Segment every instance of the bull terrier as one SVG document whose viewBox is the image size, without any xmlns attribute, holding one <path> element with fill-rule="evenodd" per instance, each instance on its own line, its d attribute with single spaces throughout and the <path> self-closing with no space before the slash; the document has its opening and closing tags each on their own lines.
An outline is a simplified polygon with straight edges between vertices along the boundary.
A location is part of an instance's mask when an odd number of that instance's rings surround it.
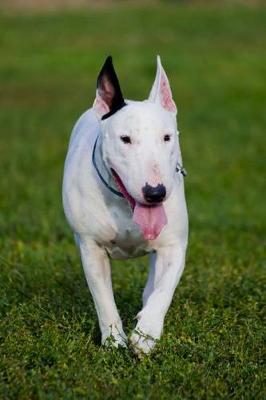
<svg viewBox="0 0 266 400">
<path fill-rule="evenodd" d="M 148 99 L 143 101 L 133 101 L 124 99 L 110 55 L 106 60 L 98 76 L 96 96 L 93 106 L 80 117 L 73 129 L 65 163 L 63 183 L 63 204 L 66 217 L 74 233 L 75 240 L 79 249 L 86 279 L 96 307 L 102 338 L 102 344 L 110 343 L 110 339 L 115 346 L 126 346 L 127 340 L 115 302 L 112 287 L 109 257 L 122 259 L 150 254 L 150 268 L 146 285 L 143 294 L 143 306 L 137 317 L 137 323 L 129 340 L 137 354 L 149 353 L 154 347 L 162 332 L 165 316 L 184 268 L 188 234 L 188 220 L 184 189 L 184 179 L 185 171 L 182 162 L 176 118 L 177 110 L 166 73 L 158 55 L 156 76 Z"/>
</svg>

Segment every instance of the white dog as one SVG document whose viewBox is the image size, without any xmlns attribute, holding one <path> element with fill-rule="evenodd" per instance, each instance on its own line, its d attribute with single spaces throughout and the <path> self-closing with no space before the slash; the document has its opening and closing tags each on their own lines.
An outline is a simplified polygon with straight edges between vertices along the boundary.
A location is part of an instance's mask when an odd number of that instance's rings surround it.
<svg viewBox="0 0 266 400">
<path fill-rule="evenodd" d="M 148 100 L 140 101 L 124 100 L 111 58 L 107 58 L 98 77 L 96 96 L 93 107 L 83 114 L 75 125 L 71 138 L 65 165 L 63 185 L 63 200 L 65 213 L 70 225 L 74 231 L 76 242 L 80 250 L 82 262 L 86 277 L 97 310 L 103 345 L 110 337 L 115 346 L 126 346 L 126 338 L 114 299 L 112 287 L 109 258 L 128 258 L 150 253 L 150 271 L 143 295 L 143 306 L 137 317 L 138 322 L 130 338 L 131 343 L 138 354 L 150 352 L 161 335 L 165 316 L 184 268 L 188 231 L 188 223 L 183 180 L 185 173 L 182 164 L 176 120 L 176 108 L 166 74 L 158 56 L 157 61 L 157 74 Z"/>
</svg>

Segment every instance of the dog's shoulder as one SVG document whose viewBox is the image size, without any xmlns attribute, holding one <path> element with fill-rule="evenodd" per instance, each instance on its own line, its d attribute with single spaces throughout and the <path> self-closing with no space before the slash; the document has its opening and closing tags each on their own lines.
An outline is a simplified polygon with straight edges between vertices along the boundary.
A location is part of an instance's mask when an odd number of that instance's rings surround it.
<svg viewBox="0 0 266 400">
<path fill-rule="evenodd" d="M 79 117 L 74 126 L 71 134 L 69 144 L 68 151 L 74 146 L 81 140 L 87 139 L 88 143 L 92 143 L 92 142 L 98 134 L 99 132 L 99 122 L 92 108 L 91 108 L 87 110 Z"/>
</svg>

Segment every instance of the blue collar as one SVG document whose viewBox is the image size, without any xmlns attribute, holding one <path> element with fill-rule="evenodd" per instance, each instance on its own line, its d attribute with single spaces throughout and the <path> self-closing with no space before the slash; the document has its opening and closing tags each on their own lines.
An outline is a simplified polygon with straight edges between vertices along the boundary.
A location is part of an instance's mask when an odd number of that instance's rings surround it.
<svg viewBox="0 0 266 400">
<path fill-rule="evenodd" d="M 99 177 L 103 184 L 113 193 L 118 196 L 123 198 L 124 197 L 123 194 L 112 187 L 108 184 L 102 175 L 96 163 L 96 157 L 95 155 L 96 151 L 96 147 L 99 136 L 97 136 L 97 137 L 94 144 L 92 155 L 92 160 L 93 166 L 94 166 Z"/>
<path fill-rule="evenodd" d="M 97 137 L 94 144 L 92 155 L 92 162 L 99 177 L 102 182 L 111 192 L 120 197 L 124 198 L 124 195 L 120 192 L 115 189 L 108 184 L 102 175 L 97 165 L 96 161 L 96 157 L 95 155 L 96 151 L 96 147 L 98 140 L 99 136 L 97 136 Z M 186 170 L 181 164 L 177 163 L 176 170 L 176 172 L 180 172 L 185 178 L 187 176 L 187 172 Z"/>
</svg>

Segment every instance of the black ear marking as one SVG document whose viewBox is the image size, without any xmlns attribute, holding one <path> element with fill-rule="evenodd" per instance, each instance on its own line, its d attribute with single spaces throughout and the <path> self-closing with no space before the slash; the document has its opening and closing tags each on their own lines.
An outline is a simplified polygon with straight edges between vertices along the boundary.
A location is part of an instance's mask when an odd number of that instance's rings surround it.
<svg viewBox="0 0 266 400">
<path fill-rule="evenodd" d="M 97 89 L 99 94 L 104 101 L 108 106 L 110 110 L 108 113 L 102 116 L 102 120 L 106 119 L 113 114 L 126 105 L 122 93 L 118 79 L 112 61 L 112 57 L 108 55 L 97 79 Z"/>
</svg>

